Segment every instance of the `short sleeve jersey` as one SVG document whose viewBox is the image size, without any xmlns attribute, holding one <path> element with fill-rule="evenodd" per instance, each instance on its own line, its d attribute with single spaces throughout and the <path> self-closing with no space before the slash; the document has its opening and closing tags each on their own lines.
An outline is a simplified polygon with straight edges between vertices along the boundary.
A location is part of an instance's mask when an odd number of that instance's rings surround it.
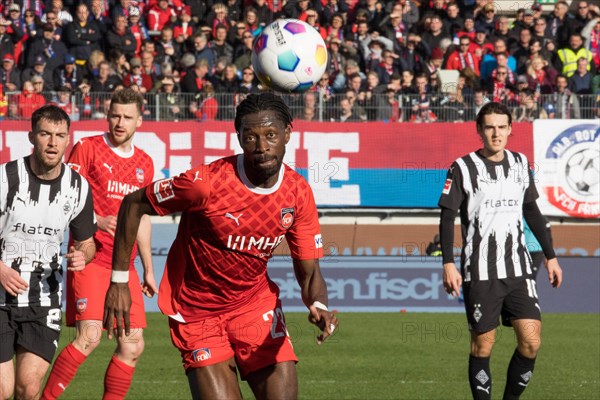
<svg viewBox="0 0 600 400">
<path fill-rule="evenodd" d="M 124 196 L 137 190 L 151 183 L 154 175 L 154 169 L 152 159 L 140 149 L 134 146 L 129 153 L 122 153 L 110 143 L 107 134 L 80 139 L 74 147 L 69 157 L 68 164 L 89 181 L 94 199 L 94 210 L 97 216 L 117 215 Z M 97 249 L 95 263 L 111 268 L 112 262 L 112 254 L 114 238 L 107 232 L 98 230 L 94 237 Z M 132 254 L 130 268 L 134 268 L 133 264 L 136 254 L 136 247 Z"/>
<path fill-rule="evenodd" d="M 69 227 L 73 238 L 79 242 L 91 238 L 96 230 L 91 192 L 87 181 L 64 164 L 58 178 L 51 180 L 40 180 L 32 171 L 29 165 L 29 157 L 0 165 L 0 259 L 8 266 L 17 271 L 30 287 L 18 296 L 9 295 L 0 285 L 0 306 L 25 307 L 29 306 L 60 307 L 61 301 L 63 276 L 61 246 L 63 242 L 65 230 Z"/>
<path fill-rule="evenodd" d="M 301 260 L 322 258 L 323 251 L 318 216 L 311 188 L 303 178 L 287 166 L 282 165 L 278 182 L 270 189 L 254 187 L 245 176 L 242 154 L 218 160 L 207 166 L 202 166 L 188 171 L 174 178 L 158 181 L 146 189 L 147 196 L 156 211 L 161 215 L 181 211 L 182 215 L 177 236 L 168 254 L 165 273 L 162 280 L 159 295 L 159 305 L 164 314 L 171 315 L 179 314 L 187 323 L 247 304 L 255 293 L 266 288 L 269 283 L 267 263 L 280 243 L 286 238 L 292 257 Z"/>
<path fill-rule="evenodd" d="M 503 160 L 499 162 L 491 161 L 474 152 L 456 160 L 449 169 L 446 181 L 439 202 L 440 206 L 456 211 L 460 211 L 463 242 L 461 258 L 462 273 L 465 282 L 523 276 L 531 273 L 531 260 L 525 244 L 522 209 L 524 204 L 536 200 L 538 196 L 526 156 L 518 152 L 505 151 Z"/>
</svg>

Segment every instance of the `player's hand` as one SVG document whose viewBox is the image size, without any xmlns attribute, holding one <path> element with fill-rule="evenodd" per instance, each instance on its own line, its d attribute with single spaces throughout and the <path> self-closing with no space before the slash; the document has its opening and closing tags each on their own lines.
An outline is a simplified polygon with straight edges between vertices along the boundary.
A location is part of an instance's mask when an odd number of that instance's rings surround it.
<svg viewBox="0 0 600 400">
<path fill-rule="evenodd" d="M 112 236 L 114 237 L 115 232 L 117 224 L 117 217 L 113 215 L 107 216 L 100 216 L 96 215 L 97 221 L 97 225 L 99 229 L 108 233 Z"/>
<path fill-rule="evenodd" d="M 70 246 L 69 251 L 65 256 L 67 260 L 67 269 L 70 271 L 82 271 L 86 265 L 84 251 L 76 250 L 75 246 Z"/>
<path fill-rule="evenodd" d="M 147 297 L 152 298 L 158 291 L 156 285 L 155 279 L 153 273 L 145 273 L 144 280 L 141 284 L 142 293 L 146 295 Z"/>
<path fill-rule="evenodd" d="M 548 273 L 548 277 L 550 282 L 553 287 L 558 288 L 562 285 L 562 270 L 558 262 L 557 258 L 552 258 L 554 259 L 546 260 L 546 268 Z"/>
<path fill-rule="evenodd" d="M 103 324 L 104 327 L 107 331 L 107 337 L 112 340 L 114 329 L 114 322 L 116 317 L 117 333 L 117 337 L 123 337 L 123 327 L 124 329 L 125 336 L 129 336 L 130 332 L 130 318 L 131 296 L 128 283 L 117 283 L 111 282 L 111 283 L 106 294 Z"/>
<path fill-rule="evenodd" d="M 28 283 L 22 279 L 19 273 L 15 270 L 9 267 L 0 260 L 0 283 L 7 293 L 13 296 L 16 296 L 24 292 L 28 287 Z"/>
<path fill-rule="evenodd" d="M 460 297 L 460 288 L 462 284 L 462 278 L 454 263 L 447 263 L 443 265 L 443 281 L 446 292 L 454 297 Z"/>
<path fill-rule="evenodd" d="M 337 319 L 336 315 L 329 311 L 324 310 L 311 305 L 309 308 L 309 314 L 308 318 L 309 322 L 317 326 L 322 332 L 317 338 L 317 344 L 319 345 L 323 343 L 328 337 L 333 335 L 334 331 L 339 328 L 339 323 Z"/>
</svg>

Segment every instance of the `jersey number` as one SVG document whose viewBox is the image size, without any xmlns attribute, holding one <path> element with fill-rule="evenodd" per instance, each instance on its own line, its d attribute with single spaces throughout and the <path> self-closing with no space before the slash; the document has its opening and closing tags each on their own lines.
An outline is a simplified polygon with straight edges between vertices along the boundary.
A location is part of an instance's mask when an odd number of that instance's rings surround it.
<svg viewBox="0 0 600 400">
<path fill-rule="evenodd" d="M 271 310 L 263 314 L 263 319 L 268 322 L 272 318 L 271 331 L 271 335 L 273 339 L 279 338 L 287 335 L 287 329 L 284 320 L 284 316 L 282 311 L 279 307 L 274 310 Z M 282 328 L 282 330 L 277 332 L 277 325 L 280 320 Z"/>
<path fill-rule="evenodd" d="M 529 297 L 537 299 L 538 297 L 537 295 L 536 284 L 535 280 L 531 279 L 526 279 L 526 281 L 528 292 Z"/>
<path fill-rule="evenodd" d="M 49 310 L 47 317 L 47 324 L 48 328 L 58 331 L 60 331 L 61 311 L 60 309 L 56 308 L 57 309 L 53 309 Z"/>
</svg>

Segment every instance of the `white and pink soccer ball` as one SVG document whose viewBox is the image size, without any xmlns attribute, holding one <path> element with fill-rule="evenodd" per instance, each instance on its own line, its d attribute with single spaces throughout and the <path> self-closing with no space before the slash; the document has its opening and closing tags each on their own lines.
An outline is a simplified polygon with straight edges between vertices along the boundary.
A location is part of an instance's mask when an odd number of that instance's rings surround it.
<svg viewBox="0 0 600 400">
<path fill-rule="evenodd" d="M 299 93 L 303 92 L 314 86 L 325 72 L 327 66 L 328 54 L 324 40 L 316 29 L 303 21 L 295 19 L 279 19 L 266 26 L 255 42 L 252 54 L 252 65 L 259 80 L 265 85 L 276 91 Z"/>
</svg>

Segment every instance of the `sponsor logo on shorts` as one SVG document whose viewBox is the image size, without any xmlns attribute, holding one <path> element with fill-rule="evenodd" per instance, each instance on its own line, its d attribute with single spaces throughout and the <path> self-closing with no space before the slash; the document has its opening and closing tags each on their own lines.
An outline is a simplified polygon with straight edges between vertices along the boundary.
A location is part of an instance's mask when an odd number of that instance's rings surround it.
<svg viewBox="0 0 600 400">
<path fill-rule="evenodd" d="M 321 234 L 316 234 L 314 237 L 315 244 L 315 248 L 322 248 L 323 246 L 323 242 Z"/>
<path fill-rule="evenodd" d="M 77 308 L 77 312 L 82 313 L 86 311 L 87 307 L 87 298 L 80 298 L 82 299 L 78 299 L 76 303 Z"/>
<path fill-rule="evenodd" d="M 283 227 L 283 228 L 287 229 L 291 227 L 293 223 L 294 219 L 294 208 L 285 208 L 281 209 L 281 223 Z"/>
<path fill-rule="evenodd" d="M 192 359 L 193 357 L 194 362 L 200 362 L 205 361 L 211 358 L 211 354 L 210 349 L 206 348 L 199 348 L 201 349 L 194 350 L 192 354 Z"/>
</svg>

